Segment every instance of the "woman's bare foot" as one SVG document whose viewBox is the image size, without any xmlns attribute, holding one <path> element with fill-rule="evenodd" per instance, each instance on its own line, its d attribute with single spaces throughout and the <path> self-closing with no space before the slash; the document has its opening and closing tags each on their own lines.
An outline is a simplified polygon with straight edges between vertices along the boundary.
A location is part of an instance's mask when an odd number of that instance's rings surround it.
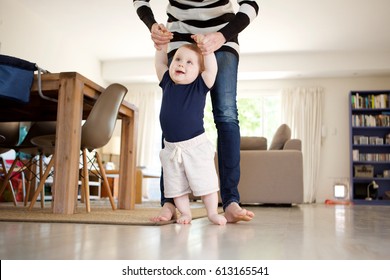
<svg viewBox="0 0 390 280">
<path fill-rule="evenodd" d="M 254 216 L 255 216 L 253 212 L 240 207 L 237 203 L 233 202 L 226 207 L 225 212 L 225 217 L 228 223 L 236 223 L 240 221 L 248 221 L 252 220 Z"/>
<path fill-rule="evenodd" d="M 210 221 L 217 225 L 226 225 L 227 221 L 225 217 L 221 215 L 217 214 L 211 214 L 213 215 L 209 215 L 208 217 Z"/>
<path fill-rule="evenodd" d="M 179 219 L 178 219 L 175 221 L 179 224 L 190 224 L 192 219 L 192 216 L 190 215 L 182 214 Z"/>
<path fill-rule="evenodd" d="M 176 220 L 177 216 L 176 211 L 176 207 L 171 203 L 167 203 L 169 202 L 165 203 L 160 211 L 158 216 L 152 217 L 150 220 L 154 222 L 160 222 L 165 221 Z"/>
</svg>

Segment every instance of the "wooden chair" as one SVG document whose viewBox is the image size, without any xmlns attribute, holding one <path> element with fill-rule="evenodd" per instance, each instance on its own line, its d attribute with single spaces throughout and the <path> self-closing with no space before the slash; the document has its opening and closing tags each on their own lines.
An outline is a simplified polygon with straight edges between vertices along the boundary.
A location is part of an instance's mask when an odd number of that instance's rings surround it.
<svg viewBox="0 0 390 280">
<path fill-rule="evenodd" d="M 0 155 L 10 150 L 19 143 L 20 126 L 20 122 L 6 122 L 4 123 L 0 123 Z M 7 168 L 4 158 L 0 156 L 0 171 L 2 179 L 3 180 L 1 185 L 0 192 L 0 196 L 2 195 L 7 187 L 10 189 L 12 195 L 12 199 L 15 206 L 17 206 L 17 202 L 13 186 L 10 178 L 12 174 Z"/>
<path fill-rule="evenodd" d="M 92 166 L 94 164 L 91 159 L 87 159 L 87 151 L 94 153 L 94 159 L 97 163 L 96 173 L 95 171 L 94 174 L 99 174 L 101 177 L 103 185 L 108 194 L 112 209 L 115 210 L 116 208 L 101 159 L 100 154 L 95 150 L 102 147 L 108 143 L 112 136 L 115 126 L 120 106 L 127 92 L 126 87 L 116 83 L 115 83 L 108 86 L 102 93 L 94 105 L 87 119 L 82 127 L 81 138 L 82 170 L 82 185 L 81 189 L 85 199 L 87 213 L 91 211 L 90 206 L 89 183 L 89 175 L 88 162 L 92 162 Z M 55 144 L 55 134 L 34 138 L 32 142 L 41 146 L 49 146 L 53 147 Z M 34 206 L 36 196 L 35 194 L 29 208 L 30 209 Z M 53 166 L 54 162 L 55 154 L 54 154 L 48 166 Z M 39 192 L 43 185 L 40 184 L 35 192 Z"/>
<path fill-rule="evenodd" d="M 7 172 L 4 183 L 11 182 L 11 178 L 17 174 L 21 174 L 24 178 L 23 182 L 25 186 L 26 193 L 24 197 L 24 204 L 26 207 L 30 194 L 32 185 L 35 185 L 35 179 L 41 180 L 43 176 L 44 165 L 43 162 L 43 157 L 52 155 L 54 150 L 49 147 L 38 147 L 31 143 L 31 139 L 43 135 L 55 133 L 56 129 L 56 122 L 50 121 L 46 121 L 42 122 L 33 122 L 30 127 L 25 137 L 20 144 L 15 144 L 7 148 L 15 150 L 16 156 L 11 166 Z M 44 207 L 44 190 L 43 188 L 41 195 L 42 196 L 41 203 L 41 207 Z M 39 174 L 35 171 L 39 168 Z M 23 153 L 23 158 L 21 155 Z"/>
</svg>

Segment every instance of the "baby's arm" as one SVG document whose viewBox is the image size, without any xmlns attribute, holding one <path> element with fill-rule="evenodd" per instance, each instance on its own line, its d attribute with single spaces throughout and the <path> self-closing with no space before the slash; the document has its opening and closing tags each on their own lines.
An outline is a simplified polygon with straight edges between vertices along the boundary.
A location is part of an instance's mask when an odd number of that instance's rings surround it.
<svg viewBox="0 0 390 280">
<path fill-rule="evenodd" d="M 206 55 L 204 55 L 204 63 L 205 69 L 201 74 L 204 81 L 206 85 L 210 88 L 213 86 L 216 78 L 218 68 L 216 58 L 214 52 L 211 53 Z M 197 44 L 201 43 L 204 37 L 204 35 L 200 34 L 196 34 L 191 36 L 195 41 Z"/>
<path fill-rule="evenodd" d="M 163 45 L 162 44 L 161 49 L 156 49 L 155 58 L 155 68 L 158 79 L 160 82 L 162 79 L 164 74 L 168 69 L 168 64 L 167 49 L 167 45 Z"/>
<path fill-rule="evenodd" d="M 218 68 L 217 63 L 217 61 L 214 53 L 213 52 L 204 56 L 204 63 L 205 69 L 201 74 L 204 81 L 206 85 L 210 88 L 213 86 L 216 78 Z"/>
</svg>

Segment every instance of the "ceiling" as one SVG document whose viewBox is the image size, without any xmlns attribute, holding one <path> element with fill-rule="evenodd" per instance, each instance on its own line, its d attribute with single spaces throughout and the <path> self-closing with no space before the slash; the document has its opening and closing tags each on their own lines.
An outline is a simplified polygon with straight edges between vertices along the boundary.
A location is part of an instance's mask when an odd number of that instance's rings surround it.
<svg viewBox="0 0 390 280">
<path fill-rule="evenodd" d="M 250 26 L 239 35 L 242 56 L 274 57 L 279 59 L 306 54 L 312 55 L 317 54 L 320 58 L 322 53 L 345 54 L 354 54 L 354 58 L 359 59 L 361 52 L 366 56 L 384 54 L 382 58 L 377 57 L 378 63 L 390 57 L 390 33 L 388 29 L 390 25 L 390 0 L 257 0 L 260 8 L 259 15 Z M 152 58 L 154 54 L 154 49 L 146 26 L 138 19 L 132 4 L 132 0 L 69 0 L 63 1 L 41 0 L 15 0 L 32 12 L 60 30 L 65 34 L 71 34 L 90 47 L 90 52 L 95 54 L 98 59 L 104 62 L 123 60 L 127 61 L 137 58 Z M 152 0 L 151 4 L 154 10 L 157 21 L 165 22 L 165 7 L 168 1 L 160 0 Z M 390 73 L 390 60 L 387 67 L 370 66 L 371 70 Z"/>
</svg>

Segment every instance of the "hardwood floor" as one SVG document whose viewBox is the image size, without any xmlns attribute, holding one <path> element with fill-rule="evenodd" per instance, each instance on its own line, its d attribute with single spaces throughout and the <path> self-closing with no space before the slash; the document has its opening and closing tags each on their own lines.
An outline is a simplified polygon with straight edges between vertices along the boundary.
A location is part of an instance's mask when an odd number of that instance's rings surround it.
<svg viewBox="0 0 390 280">
<path fill-rule="evenodd" d="M 390 260 L 390 206 L 350 206 L 313 204 L 290 207 L 253 207 L 256 217 L 248 223 L 229 224 L 225 226 L 212 225 L 206 218 L 194 220 L 191 225 L 182 225 L 174 224 L 162 226 L 127 226 L 76 224 L 25 223 L 0 222 L 0 259 L 5 260 L 173 260 L 284 260 Z"/>
</svg>

